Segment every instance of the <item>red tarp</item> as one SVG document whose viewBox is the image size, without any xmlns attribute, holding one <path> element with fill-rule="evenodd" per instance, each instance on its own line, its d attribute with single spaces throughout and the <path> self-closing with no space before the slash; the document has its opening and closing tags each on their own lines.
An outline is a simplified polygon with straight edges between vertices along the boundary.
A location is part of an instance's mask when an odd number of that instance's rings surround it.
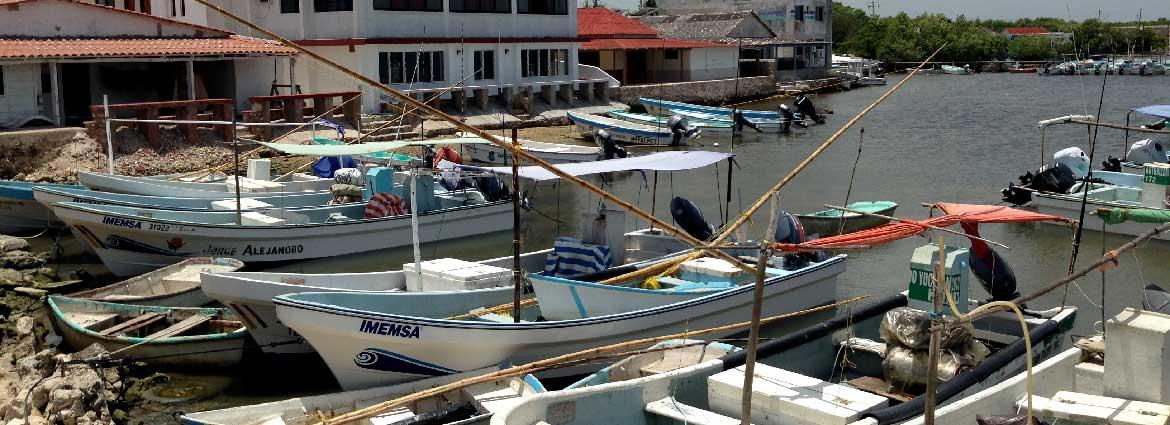
<svg viewBox="0 0 1170 425">
<path fill-rule="evenodd" d="M 940 209 L 944 215 L 919 221 L 910 220 L 891 223 L 867 230 L 809 241 L 799 246 L 792 244 L 775 244 L 776 248 L 785 251 L 808 251 L 816 249 L 830 249 L 887 243 L 921 233 L 931 229 L 926 226 L 947 227 L 961 222 L 977 224 L 984 223 L 997 223 L 1051 221 L 1070 223 L 1073 221 L 1063 217 L 1025 211 L 1003 206 L 943 203 L 938 203 L 931 207 Z"/>
</svg>

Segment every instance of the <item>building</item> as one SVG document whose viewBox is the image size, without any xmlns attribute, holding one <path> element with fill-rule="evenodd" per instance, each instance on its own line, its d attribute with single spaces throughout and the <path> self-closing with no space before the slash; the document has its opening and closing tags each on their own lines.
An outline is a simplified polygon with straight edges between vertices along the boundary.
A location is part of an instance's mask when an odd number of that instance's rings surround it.
<svg viewBox="0 0 1170 425">
<path fill-rule="evenodd" d="M 1004 35 L 1010 40 L 1025 37 L 1037 37 L 1048 38 L 1053 45 L 1071 41 L 1072 34 L 1065 32 L 1053 32 L 1041 27 L 1011 27 L 1004 30 Z"/>
<path fill-rule="evenodd" d="M 556 93 L 562 96 L 598 80 L 609 80 L 605 75 L 580 75 L 578 68 L 577 8 L 567 0 L 226 0 L 226 6 L 236 14 L 362 74 L 421 98 L 436 93 L 447 99 L 453 96 L 498 96 L 509 99 L 526 91 L 531 92 Z M 120 2 L 149 1 L 154 14 L 170 15 L 197 23 L 246 32 L 236 24 L 189 0 L 97 0 Z M 299 85 L 304 92 L 326 92 L 350 90 L 361 87 L 344 76 L 316 64 L 301 67 L 290 84 Z M 384 109 L 397 100 L 365 88 L 364 109 L 371 112 Z M 451 93 L 445 89 L 453 86 L 462 88 Z"/>
<path fill-rule="evenodd" d="M 664 83 L 733 78 L 737 76 L 736 64 L 738 55 L 735 47 L 720 43 L 684 40 L 660 37 L 657 31 L 640 22 L 603 7 L 578 9 L 578 34 L 583 42 L 580 46 L 579 60 L 582 65 L 597 66 L 624 84 Z"/>
<path fill-rule="evenodd" d="M 34 118 L 58 124 L 76 124 L 90 117 L 89 106 L 102 103 L 103 96 L 108 95 L 110 103 L 211 98 L 236 99 L 237 108 L 244 106 L 249 96 L 268 94 L 274 78 L 273 68 L 277 66 L 288 68 L 296 51 L 271 41 L 242 36 L 225 31 L 163 18 L 125 9 L 64 0 L 0 0 L 5 6 L 0 34 L 0 125 L 15 126 Z"/>
<path fill-rule="evenodd" d="M 657 0 L 657 15 L 707 15 L 707 18 L 690 18 L 693 23 L 725 14 L 736 14 L 751 10 L 757 19 L 774 33 L 772 40 L 765 40 L 755 36 L 753 40 L 741 39 L 742 43 L 765 48 L 764 57 L 775 60 L 777 80 L 814 79 L 824 77 L 830 69 L 832 53 L 832 0 L 739 0 L 721 1 L 699 0 Z M 725 18 L 724 29 L 729 25 L 745 25 Z M 752 56 L 740 59 L 754 60 Z M 661 29 L 653 24 L 649 24 L 657 29 Z"/>
</svg>

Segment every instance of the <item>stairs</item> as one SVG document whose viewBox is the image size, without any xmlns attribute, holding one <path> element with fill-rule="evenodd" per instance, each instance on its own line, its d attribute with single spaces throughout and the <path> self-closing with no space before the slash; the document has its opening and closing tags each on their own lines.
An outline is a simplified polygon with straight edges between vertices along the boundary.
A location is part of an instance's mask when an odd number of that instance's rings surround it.
<svg viewBox="0 0 1170 425">
<path fill-rule="evenodd" d="M 364 140 L 372 142 L 379 142 L 412 139 L 419 136 L 416 126 L 402 123 L 406 125 L 400 125 L 398 117 L 394 115 L 368 115 L 363 117 L 361 131 L 365 135 Z"/>
</svg>

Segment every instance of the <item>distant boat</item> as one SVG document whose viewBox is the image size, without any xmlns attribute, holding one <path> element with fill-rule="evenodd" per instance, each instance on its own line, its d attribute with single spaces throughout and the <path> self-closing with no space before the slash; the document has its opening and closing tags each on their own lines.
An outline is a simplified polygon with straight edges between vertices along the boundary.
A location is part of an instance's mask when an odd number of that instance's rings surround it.
<svg viewBox="0 0 1170 425">
<path fill-rule="evenodd" d="M 612 110 L 607 113 L 612 117 L 626 121 L 666 128 L 669 124 L 670 117 L 644 114 L 631 113 L 619 110 Z M 724 122 L 712 120 L 696 119 L 690 119 L 689 124 L 694 127 L 706 132 L 733 132 L 733 127 L 729 122 Z"/>
<path fill-rule="evenodd" d="M 67 346 L 75 350 L 81 350 L 95 343 L 112 352 L 135 346 L 118 354 L 113 358 L 148 358 L 147 362 L 155 367 L 173 369 L 207 370 L 234 366 L 242 360 L 247 334 L 243 326 L 229 310 L 220 308 L 186 308 L 139 306 L 77 299 L 59 296 L 50 296 L 47 301 L 51 322 Z"/>
<path fill-rule="evenodd" d="M 183 414 L 178 421 L 183 425 L 301 425 L 321 420 L 319 412 L 331 417 L 353 412 L 359 409 L 454 382 L 495 372 L 499 368 L 486 368 L 478 370 L 432 378 L 397 385 L 295 398 L 279 401 L 200 412 Z M 484 424 L 495 414 L 505 410 L 521 400 L 545 391 L 542 383 L 530 374 L 478 384 L 414 402 L 409 405 L 363 421 L 351 422 L 357 424 L 393 424 L 432 423 L 426 420 L 441 418 L 442 423 L 461 424 Z"/>
<path fill-rule="evenodd" d="M 671 115 L 671 110 L 680 111 L 690 111 L 731 118 L 732 108 L 709 106 L 655 99 L 645 98 L 639 98 L 639 101 L 650 113 L 658 115 Z M 741 112 L 745 118 L 754 119 L 779 120 L 783 118 L 778 112 L 747 109 L 736 109 L 736 111 Z"/>
<path fill-rule="evenodd" d="M 78 180 L 89 189 L 120 193 L 159 196 L 222 198 L 230 194 L 235 195 L 234 179 L 207 183 L 116 175 L 79 171 Z M 320 178 L 311 175 L 298 173 L 291 176 L 288 181 L 277 182 L 240 178 L 242 187 L 240 193 L 242 197 L 270 196 L 311 191 L 327 191 L 335 181 L 330 178 Z"/>
<path fill-rule="evenodd" d="M 688 131 L 686 135 L 676 136 L 670 128 L 653 126 L 625 121 L 597 115 L 567 112 L 568 119 L 573 122 L 581 133 L 591 135 L 600 130 L 606 130 L 615 141 L 633 144 L 656 145 L 669 145 L 684 144 L 698 135 L 699 131 Z"/>
<path fill-rule="evenodd" d="M 327 363 L 340 384 L 346 389 L 408 381 L 428 376 L 444 375 L 506 362 L 519 364 L 627 340 L 722 325 L 742 320 L 752 299 L 753 285 L 745 285 L 705 296 L 623 313 L 569 320 L 536 321 L 537 308 L 524 308 L 519 324 L 513 318 L 499 315 L 481 315 L 464 321 L 449 318 L 468 313 L 464 299 L 475 295 L 465 292 L 443 294 L 423 293 L 299 293 L 279 296 L 274 300 L 280 320 L 309 341 Z M 835 295 L 836 276 L 845 270 L 845 256 L 837 256 L 796 271 L 773 275 L 765 282 L 764 309 L 770 312 L 793 311 L 813 305 L 828 303 Z M 797 275 L 808 275 L 807 279 L 820 281 L 806 286 L 800 291 L 822 294 L 823 298 L 796 295 L 784 288 Z M 579 373 L 586 370 L 565 369 L 547 372 L 551 376 Z"/>
<path fill-rule="evenodd" d="M 888 219 L 832 209 L 827 209 L 813 213 L 796 215 L 803 227 L 806 235 L 818 234 L 822 237 L 854 232 L 879 226 L 888 223 Z M 850 209 L 888 216 L 892 215 L 898 204 L 890 201 L 868 201 L 851 203 L 845 207 Z"/>
<path fill-rule="evenodd" d="M 237 271 L 245 265 L 236 259 L 222 258 L 196 257 L 123 281 L 95 289 L 69 294 L 70 298 L 135 305 L 174 307 L 197 307 L 205 305 L 212 301 L 201 289 L 200 273 L 219 273 Z"/>
<path fill-rule="evenodd" d="M 970 75 L 971 71 L 969 66 L 959 67 L 960 66 L 946 65 L 945 64 L 940 66 L 942 73 L 952 75 Z"/>
</svg>

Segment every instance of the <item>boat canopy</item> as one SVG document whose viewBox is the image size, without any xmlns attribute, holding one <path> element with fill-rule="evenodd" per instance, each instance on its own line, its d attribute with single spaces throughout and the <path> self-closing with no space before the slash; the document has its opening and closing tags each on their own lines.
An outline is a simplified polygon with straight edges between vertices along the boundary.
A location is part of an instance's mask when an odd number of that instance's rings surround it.
<svg viewBox="0 0 1170 425">
<path fill-rule="evenodd" d="M 294 144 L 284 144 L 261 142 L 257 142 L 265 147 L 285 153 L 296 155 L 321 156 L 336 156 L 363 155 L 389 151 L 409 146 L 434 145 L 481 144 L 492 143 L 482 138 L 468 138 L 443 139 L 401 142 L 372 142 L 356 144 L 325 145 L 319 144 L 304 145 Z"/>
<path fill-rule="evenodd" d="M 571 175 L 576 176 L 609 172 L 643 170 L 666 171 L 679 171 L 700 168 L 733 157 L 730 153 L 706 151 L 667 151 L 632 157 L 587 162 L 560 164 L 555 165 L 560 170 Z M 559 178 L 549 171 L 539 166 L 525 166 L 519 168 L 519 176 L 539 181 Z M 499 167 L 488 167 L 458 166 L 463 169 L 485 171 L 503 174 L 512 174 L 512 168 L 507 166 Z M 440 166 L 445 167 L 446 163 Z"/>
<path fill-rule="evenodd" d="M 938 203 L 931 206 L 942 211 L 944 215 L 919 221 L 907 220 L 890 223 L 871 229 L 809 241 L 802 244 L 775 244 L 778 249 L 786 251 L 805 251 L 882 244 L 913 236 L 931 229 L 927 226 L 946 227 L 961 223 L 1000 223 L 1049 221 L 1071 223 L 1070 219 L 1058 216 L 1032 212 L 1001 206 L 970 204 Z"/>
<path fill-rule="evenodd" d="M 1134 109 L 1135 112 L 1137 112 L 1148 115 L 1161 117 L 1170 119 L 1170 105 L 1152 105 Z"/>
</svg>

